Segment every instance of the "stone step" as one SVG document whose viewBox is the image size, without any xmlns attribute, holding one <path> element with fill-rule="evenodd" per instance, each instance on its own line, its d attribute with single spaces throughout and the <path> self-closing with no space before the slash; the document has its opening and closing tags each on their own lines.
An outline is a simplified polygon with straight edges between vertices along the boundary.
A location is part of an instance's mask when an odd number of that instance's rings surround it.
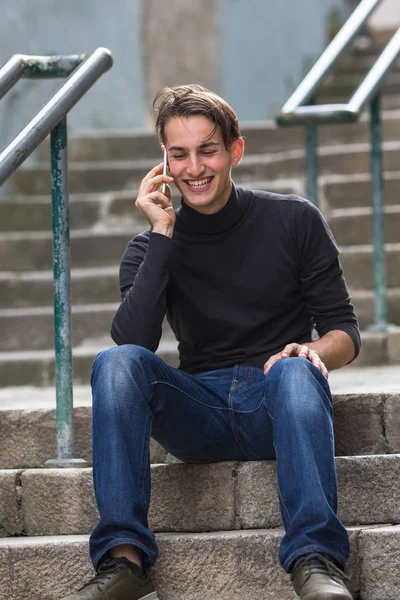
<svg viewBox="0 0 400 600">
<path fill-rule="evenodd" d="M 70 230 L 89 229 L 95 231 L 104 231 L 109 228 L 136 229 L 140 227 L 142 231 L 148 227 L 148 222 L 135 207 L 135 201 L 138 193 L 138 189 L 115 192 L 71 194 L 69 199 L 70 211 Z M 51 197 L 47 195 L 36 195 L 32 196 L 15 196 L 11 198 L 0 198 L 0 232 L 51 231 L 52 227 L 52 216 Z M 262 182 L 262 189 L 280 193 L 304 193 L 302 180 L 289 180 Z M 172 200 L 175 208 L 179 207 L 181 195 L 174 185 L 172 190 Z"/>
<path fill-rule="evenodd" d="M 363 290 L 373 289 L 373 249 L 371 244 L 347 246 L 341 247 L 341 254 L 340 258 L 348 284 L 352 289 Z M 390 288 L 400 287 L 400 243 L 389 243 L 385 245 L 385 254 L 387 277 L 387 286 Z"/>
<path fill-rule="evenodd" d="M 166 533 L 156 534 L 161 554 L 152 575 L 161 600 L 203 600 L 208 597 L 217 600 L 293 600 L 293 591 L 289 578 L 280 567 L 277 558 L 279 546 L 283 531 L 280 529 L 202 533 Z M 88 556 L 88 536 L 57 536 L 51 537 L 7 538 L 0 541 L 0 589 L 4 591 L 3 597 L 15 600 L 57 600 L 75 590 L 93 575 Z M 400 527 L 387 525 L 380 527 L 353 527 L 349 529 L 352 552 L 348 564 L 349 586 L 355 598 L 362 600 L 397 600 L 400 593 L 400 575 L 397 567 L 400 557 Z"/>
<path fill-rule="evenodd" d="M 143 230 L 143 227 L 129 228 L 129 223 L 127 228 L 111 229 L 96 231 L 85 229 L 71 231 L 70 245 L 71 249 L 71 267 L 105 267 L 112 265 L 119 264 L 120 259 L 130 239 Z M 52 231 L 44 232 L 16 232 L 0 234 L 0 271 L 35 271 L 52 269 Z"/>
<path fill-rule="evenodd" d="M 38 271 L 12 272 L 2 271 L 0 275 L 0 309 L 12 307 L 16 309 L 43 306 L 53 306 L 53 271 Z M 94 300 L 106 303 L 118 302 L 120 298 L 119 287 L 118 265 L 116 262 L 113 266 L 76 269 L 71 269 L 71 295 L 72 305 L 89 304 Z"/>
<path fill-rule="evenodd" d="M 273 529 L 282 526 L 277 492 L 275 460 L 238 463 L 230 462 L 200 465 L 180 464 L 153 464 L 151 468 L 152 495 L 149 516 L 150 527 L 156 532 L 206 532 L 257 529 Z M 0 504 L 3 508 L 0 521 L 0 529 L 5 536 L 77 535 L 90 533 L 96 525 L 98 517 L 92 482 L 92 469 L 50 469 L 6 470 L 0 471 Z M 398 499 L 400 492 L 400 454 L 336 458 L 339 494 L 339 516 L 345 525 L 371 525 L 385 523 L 400 524 L 400 510 Z"/>
<path fill-rule="evenodd" d="M 54 385 L 55 377 L 54 352 L 53 348 L 44 350 L 33 350 L 0 352 L 0 387 L 32 385 L 37 386 L 49 386 Z M 357 366 L 388 364 L 398 364 L 400 355 L 400 331 L 396 328 L 392 328 L 386 333 L 362 331 L 362 346 L 360 354 L 355 364 Z M 80 346 L 73 348 L 73 366 L 74 380 L 77 385 L 86 384 L 90 380 L 91 368 L 94 359 L 99 351 L 112 345 L 111 337 L 107 336 L 99 340 L 95 338 L 86 341 Z M 169 365 L 178 366 L 178 359 L 176 351 L 176 342 L 162 340 L 158 352 Z"/>
<path fill-rule="evenodd" d="M 0 392 L 0 468 L 4 469 L 42 466 L 48 458 L 55 458 L 56 450 L 55 393 L 52 398 L 52 402 L 48 401 L 46 407 L 40 408 L 40 389 L 22 387 L 8 392 L 6 388 Z M 334 394 L 334 418 L 336 451 L 337 456 L 346 456 L 400 453 L 400 395 L 392 393 L 376 393 L 374 394 Z M 76 388 L 74 393 L 77 405 L 74 409 L 75 421 L 75 454 L 77 458 L 83 458 L 91 463 L 91 422 L 90 389 L 86 388 Z M 153 452 L 154 460 L 166 460 L 165 456 L 154 444 Z M 39 399 L 30 407 L 30 399 L 36 395 Z M 44 390 L 43 395 L 48 399 L 50 391 Z M 19 395 L 20 399 L 20 409 L 18 400 Z M 2 406 L 9 408 L 3 410 Z"/>
<path fill-rule="evenodd" d="M 350 57 L 346 57 L 339 60 L 337 64 L 334 68 L 334 72 L 336 76 L 345 75 L 365 75 L 371 68 L 375 63 L 377 59 L 377 56 L 361 56 L 356 58 Z M 400 61 L 398 58 L 391 68 L 391 72 L 398 72 L 400 69 Z"/>
<path fill-rule="evenodd" d="M 373 243 L 373 226 L 372 207 L 362 207 L 337 209 L 330 211 L 328 221 L 339 246 L 351 246 L 359 244 Z M 389 243 L 395 243 L 399 241 L 400 222 L 400 204 L 392 204 L 384 207 L 384 211 L 385 241 Z"/>
<path fill-rule="evenodd" d="M 0 388 L 11 386 L 51 386 L 55 384 L 55 370 L 54 349 L 45 350 L 0 352 Z M 79 347 L 73 348 L 73 371 L 74 381 L 77 385 L 86 384 L 90 381 L 91 367 L 98 352 L 113 345 L 112 339 L 108 336 L 102 340 L 93 339 Z M 176 341 L 171 345 L 166 341 L 162 340 L 157 352 L 167 364 L 177 367 Z"/>
<path fill-rule="evenodd" d="M 69 185 L 71 193 L 106 192 L 110 191 L 136 189 L 141 180 L 154 165 L 154 161 L 139 160 L 135 161 L 120 161 L 69 163 Z M 238 184 L 255 179 L 259 180 L 263 179 L 272 180 L 304 175 L 304 149 L 269 154 L 245 155 L 239 166 L 234 169 L 233 178 Z M 348 174 L 369 172 L 370 145 L 365 143 L 331 146 L 320 146 L 319 151 L 319 171 L 321 175 L 330 174 Z M 13 193 L 19 195 L 50 194 L 49 167 L 43 164 L 21 167 L 14 175 L 12 181 Z M 386 141 L 384 145 L 384 166 L 386 171 L 397 170 L 400 159 L 400 141 Z"/>
<path fill-rule="evenodd" d="M 12 309 L 0 309 L 0 330 L 2 334 L 0 338 L 0 352 L 46 350 L 52 347 L 54 343 L 54 311 L 52 306 L 42 307 Z M 72 305 L 72 342 L 75 347 L 90 345 L 92 340 L 103 339 L 109 340 L 109 345 L 113 343 L 110 337 L 110 330 L 112 321 L 120 302 L 109 303 L 78 305 Z M 169 348 L 178 345 L 166 319 L 163 325 L 163 341 L 167 343 Z"/>
<path fill-rule="evenodd" d="M 2 352 L 35 351 L 45 351 L 54 346 L 54 312 L 52 304 L 45 306 L 14 308 L 4 308 L 0 309 L 0 357 Z M 112 321 L 119 304 L 116 300 L 118 293 L 117 283 L 115 280 L 114 295 L 114 302 L 92 304 L 93 290 L 87 304 L 72 304 L 72 342 L 74 347 L 87 346 L 91 344 L 93 340 L 104 339 L 111 345 L 110 330 Z M 356 290 L 350 293 L 359 319 L 361 329 L 365 329 L 374 323 L 374 294 L 372 290 Z M 400 288 L 390 288 L 387 293 L 388 311 L 389 322 L 394 325 L 400 325 Z M 166 320 L 163 326 L 163 340 L 167 342 L 170 348 L 176 345 L 175 338 Z M 106 287 L 104 283 L 96 288 L 96 299 L 100 301 L 99 288 Z"/>
<path fill-rule="evenodd" d="M 400 94 L 391 94 L 389 95 L 383 95 L 381 99 L 381 106 L 384 111 L 389 110 L 398 110 L 400 107 Z M 329 95 L 331 96 L 316 97 L 316 104 L 333 104 L 340 103 L 338 104 L 348 103 L 349 99 L 349 95 L 342 96 L 334 95 Z"/>
<path fill-rule="evenodd" d="M 134 206 L 138 190 L 90 194 L 71 194 L 69 198 L 70 214 L 70 229 L 103 229 L 107 227 L 125 225 L 129 224 L 137 228 L 139 223 L 142 228 L 147 228 L 147 221 Z M 0 198 L 0 231 L 5 232 L 40 231 L 52 231 L 52 205 L 50 195 L 27 196 L 15 196 L 11 198 Z"/>
<path fill-rule="evenodd" d="M 52 232 L 30 232 L 6 233 L 0 234 L 0 272 L 4 271 L 0 279 L 7 279 L 7 273 L 14 271 L 22 272 L 48 270 L 52 269 Z M 141 230 L 127 229 L 114 231 L 100 232 L 89 230 L 76 230 L 71 232 L 71 267 L 76 269 L 83 268 L 102 268 L 118 265 L 121 257 L 130 239 Z M 341 258 L 347 280 L 353 289 L 372 289 L 372 247 L 366 238 L 362 245 L 341 246 Z M 386 243 L 386 255 L 388 275 L 387 283 L 388 287 L 400 287 L 399 257 L 400 243 Z M 115 288 L 115 300 L 117 300 L 118 288 Z"/>
<path fill-rule="evenodd" d="M 0 340 L 0 352 L 46 350 L 52 346 L 54 338 L 54 312 L 52 306 L 16 309 L 0 309 L 0 329 L 2 333 Z M 118 307 L 118 302 L 106 304 L 98 304 L 76 305 L 72 307 L 72 341 L 75 347 L 89 342 L 94 338 L 109 336 L 112 319 Z"/>
<path fill-rule="evenodd" d="M 51 271 L 43 271 L 41 272 L 0 272 L 0 314 L 3 309 L 29 309 L 37 307 L 53 307 L 53 275 Z M 119 303 L 119 297 L 118 264 L 112 267 L 85 269 L 73 269 L 71 273 L 72 307 L 91 304 L 95 298 L 105 304 Z M 374 294 L 372 290 L 356 290 L 350 289 L 352 300 L 355 305 L 361 328 L 364 329 L 374 322 Z M 390 323 L 400 325 L 400 288 L 390 288 L 387 290 L 388 318 Z M 109 321 L 101 323 L 103 333 L 108 335 L 109 331 L 110 320 L 108 316 Z M 73 336 L 80 335 L 75 332 L 76 326 L 73 320 Z M 38 332 L 35 328 L 35 337 Z M 16 311 L 12 316 L 17 316 Z M 96 290 L 94 299 L 94 290 Z"/>
<path fill-rule="evenodd" d="M 154 132 L 150 130 L 129 130 L 127 131 L 101 131 L 76 134 L 70 134 L 68 141 L 68 154 L 70 162 L 103 161 L 121 161 L 139 159 L 150 159 L 156 164 L 161 158 L 160 148 L 155 138 Z M 246 155 L 287 150 L 304 147 L 304 131 L 302 127 L 277 128 L 273 121 L 241 122 L 241 132 L 245 140 Z M 365 142 L 369 140 L 369 131 L 368 114 L 365 112 L 357 124 L 345 124 L 323 126 L 319 130 L 319 140 L 322 145 L 333 145 L 349 143 Z M 398 140 L 400 136 L 400 114 L 398 110 L 389 110 L 382 113 L 383 135 L 384 140 Z M 49 160 L 49 144 L 48 139 L 40 148 L 39 159 L 48 164 Z"/>
<path fill-rule="evenodd" d="M 356 90 L 364 78 L 364 73 L 358 74 L 342 74 L 339 76 L 331 76 L 321 87 L 318 92 L 319 101 L 322 101 L 325 96 L 331 96 L 347 97 L 348 100 Z M 400 72 L 389 72 L 385 77 L 380 89 L 381 95 L 391 95 L 400 93 Z"/>
<path fill-rule="evenodd" d="M 355 291 L 350 290 L 350 294 L 355 308 L 361 329 L 365 330 L 375 322 L 375 296 L 373 290 Z M 388 322 L 394 325 L 400 326 L 400 288 L 391 288 L 387 290 L 386 298 L 387 302 Z"/>
<path fill-rule="evenodd" d="M 364 174 L 344 175 L 336 175 L 321 177 L 319 181 L 320 183 L 321 207 L 325 214 L 329 215 L 332 210 L 349 208 L 368 207 L 372 207 L 372 200 L 371 179 L 369 174 L 365 173 Z M 398 204 L 400 188 L 400 171 L 384 172 L 384 174 L 384 205 Z"/>
</svg>

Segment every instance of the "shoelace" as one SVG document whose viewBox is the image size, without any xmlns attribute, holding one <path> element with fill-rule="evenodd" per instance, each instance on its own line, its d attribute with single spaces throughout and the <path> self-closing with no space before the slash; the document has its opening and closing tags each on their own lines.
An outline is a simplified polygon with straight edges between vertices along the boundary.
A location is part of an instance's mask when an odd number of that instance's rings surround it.
<svg viewBox="0 0 400 600">
<path fill-rule="evenodd" d="M 103 585 L 106 581 L 110 579 L 112 575 L 122 569 L 125 565 L 122 563 L 117 563 L 111 560 L 106 560 L 100 566 L 95 576 L 94 576 L 85 584 L 79 589 L 82 590 L 89 586 L 94 584 L 99 585 Z"/>
<path fill-rule="evenodd" d="M 314 574 L 328 574 L 338 583 L 349 580 L 349 577 L 344 574 L 342 570 L 337 567 L 330 559 L 321 554 L 316 553 L 312 554 L 309 554 L 299 558 L 296 562 L 295 566 L 291 574 L 291 580 L 293 580 L 300 569 L 305 568 L 305 578 L 304 583 Z"/>
</svg>

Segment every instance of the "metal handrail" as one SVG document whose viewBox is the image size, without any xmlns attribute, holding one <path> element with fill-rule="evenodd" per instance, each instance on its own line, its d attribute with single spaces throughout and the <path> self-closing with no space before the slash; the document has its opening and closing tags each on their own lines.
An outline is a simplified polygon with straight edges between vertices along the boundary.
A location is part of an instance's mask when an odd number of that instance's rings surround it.
<svg viewBox="0 0 400 600">
<path fill-rule="evenodd" d="M 278 126 L 305 125 L 305 133 L 307 184 L 307 195 L 314 204 L 318 204 L 317 126 L 329 123 L 352 123 L 358 120 L 365 105 L 370 103 L 371 163 L 373 219 L 375 311 L 375 322 L 371 329 L 378 331 L 387 331 L 386 274 L 384 240 L 382 133 L 379 90 L 384 77 L 390 69 L 400 52 L 400 27 L 396 32 L 375 63 L 347 103 L 315 105 L 314 98 L 318 87 L 362 27 L 367 19 L 383 0 L 362 0 L 362 1 L 282 108 L 276 119 Z M 307 100 L 309 105 L 303 105 Z"/>
<path fill-rule="evenodd" d="M 282 108 L 277 118 L 278 124 L 281 125 L 298 124 L 301 120 L 301 116 L 298 121 L 291 120 L 288 122 L 288 118 L 295 115 L 299 106 L 312 99 L 320 85 L 337 61 L 343 54 L 370 16 L 383 0 L 363 0 L 354 11 L 341 29 L 325 50 Z"/>
<path fill-rule="evenodd" d="M 108 49 L 99 48 L 90 55 L 73 56 L 61 58 L 61 65 L 57 64 L 57 57 L 26 57 L 19 55 L 13 57 L 0 71 L 0 98 L 15 85 L 21 77 L 51 77 L 50 72 L 54 69 L 55 77 L 61 77 L 72 73 L 65 83 L 22 131 L 0 155 L 0 184 L 1 186 L 47 136 L 97 80 L 100 76 L 112 66 L 112 56 Z"/>
<path fill-rule="evenodd" d="M 73 419 L 72 354 L 70 290 L 69 223 L 67 145 L 67 113 L 90 88 L 104 72 L 111 68 L 113 61 L 110 51 L 104 48 L 99 48 L 89 55 L 59 56 L 34 56 L 14 55 L 0 71 L 0 99 L 23 77 L 45 78 L 69 76 L 67 80 L 31 121 L 0 155 L 0 186 L 4 183 L 50 133 L 52 186 L 54 310 L 55 342 L 56 398 L 57 404 L 57 459 L 46 461 L 46 466 L 68 467 L 73 466 L 86 466 L 86 461 L 73 457 L 74 428 Z"/>
</svg>

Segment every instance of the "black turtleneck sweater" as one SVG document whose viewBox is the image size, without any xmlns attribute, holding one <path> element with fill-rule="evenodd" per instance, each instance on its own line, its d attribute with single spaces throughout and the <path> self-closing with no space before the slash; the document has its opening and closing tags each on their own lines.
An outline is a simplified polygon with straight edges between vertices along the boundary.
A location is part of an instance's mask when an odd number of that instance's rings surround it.
<svg viewBox="0 0 400 600">
<path fill-rule="evenodd" d="M 121 261 L 120 276 L 122 302 L 113 320 L 111 335 L 116 344 L 136 344 L 156 352 L 160 339 L 165 314 L 179 343 L 180 368 L 191 373 L 201 372 L 243 364 L 262 367 L 271 355 L 280 351 L 288 343 L 310 341 L 313 326 L 321 336 L 332 330 L 343 330 L 351 336 L 358 355 L 360 342 L 357 319 L 352 306 L 338 258 L 339 251 L 329 228 L 319 211 L 310 202 L 294 195 L 282 195 L 239 188 L 233 185 L 231 196 L 222 210 L 213 215 L 204 215 L 183 204 L 176 212 L 176 223 L 173 238 L 147 231 L 137 236 L 129 243 Z"/>
</svg>

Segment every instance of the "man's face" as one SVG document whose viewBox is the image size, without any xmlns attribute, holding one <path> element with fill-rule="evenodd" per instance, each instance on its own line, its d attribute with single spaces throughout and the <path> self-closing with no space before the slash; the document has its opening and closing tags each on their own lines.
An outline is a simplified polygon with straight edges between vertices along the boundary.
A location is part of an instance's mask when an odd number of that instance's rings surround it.
<svg viewBox="0 0 400 600">
<path fill-rule="evenodd" d="M 228 200 L 231 192 L 231 167 L 237 165 L 242 157 L 245 144 L 241 138 L 233 142 L 228 151 L 225 147 L 219 126 L 210 138 L 215 124 L 201 114 L 188 117 L 174 117 L 169 119 L 165 126 L 165 135 L 169 169 L 172 176 L 187 205 L 204 214 L 212 214 L 221 210 Z"/>
</svg>

